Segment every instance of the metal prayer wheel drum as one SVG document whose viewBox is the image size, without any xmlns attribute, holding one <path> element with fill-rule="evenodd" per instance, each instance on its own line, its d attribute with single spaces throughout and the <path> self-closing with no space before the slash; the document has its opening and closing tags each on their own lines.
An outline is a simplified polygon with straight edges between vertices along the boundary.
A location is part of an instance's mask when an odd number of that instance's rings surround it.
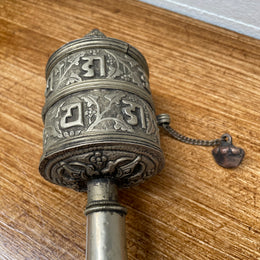
<svg viewBox="0 0 260 260">
<path fill-rule="evenodd" d="M 46 100 L 42 115 L 45 126 L 43 136 L 43 153 L 40 164 L 40 173 L 48 181 L 80 191 L 87 191 L 87 183 L 93 179 L 108 178 L 121 187 L 127 187 L 141 182 L 157 173 L 163 168 L 164 158 L 160 146 L 159 136 L 155 113 L 148 80 L 149 74 L 147 64 L 144 57 L 137 49 L 122 41 L 107 37 L 97 30 L 93 31 L 81 39 L 73 41 L 61 47 L 50 57 L 46 69 L 46 75 L 47 85 L 45 94 Z"/>
</svg>

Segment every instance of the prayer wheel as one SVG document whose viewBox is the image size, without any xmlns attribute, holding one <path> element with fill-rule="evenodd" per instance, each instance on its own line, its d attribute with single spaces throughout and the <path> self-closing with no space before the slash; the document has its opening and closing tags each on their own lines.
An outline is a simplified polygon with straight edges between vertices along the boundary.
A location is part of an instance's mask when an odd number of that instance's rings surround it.
<svg viewBox="0 0 260 260">
<path fill-rule="evenodd" d="M 71 188 L 77 191 L 88 192 L 88 202 L 85 212 L 87 216 L 87 259 L 91 260 L 120 259 L 127 259 L 125 239 L 125 218 L 126 210 L 118 203 L 117 192 L 117 187 L 130 187 L 143 181 L 161 171 L 164 165 L 164 157 L 161 149 L 155 111 L 148 80 L 149 76 L 148 67 L 145 59 L 139 51 L 127 43 L 119 40 L 107 37 L 98 30 L 94 30 L 82 38 L 68 43 L 56 51 L 50 58 L 46 67 L 46 77 L 47 85 L 45 93 L 46 100 L 42 113 L 44 125 L 43 140 L 43 153 L 39 168 L 41 175 L 47 180 L 55 184 Z"/>
</svg>

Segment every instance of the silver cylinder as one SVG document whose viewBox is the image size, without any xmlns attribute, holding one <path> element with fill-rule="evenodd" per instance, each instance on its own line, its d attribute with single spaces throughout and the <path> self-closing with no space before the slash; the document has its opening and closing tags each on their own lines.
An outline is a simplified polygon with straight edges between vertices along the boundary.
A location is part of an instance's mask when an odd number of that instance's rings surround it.
<svg viewBox="0 0 260 260">
<path fill-rule="evenodd" d="M 98 180 L 93 180 L 88 183 L 88 203 L 85 212 L 87 216 L 87 235 L 86 258 L 88 260 L 126 260 L 127 258 L 126 244 L 125 227 L 125 219 L 126 209 L 117 202 L 117 185 L 108 179 L 96 179 Z"/>
<path fill-rule="evenodd" d="M 156 120 L 153 102 L 148 81 L 149 74 L 146 60 L 140 52 L 130 45 L 117 39 L 109 38 L 96 29 L 83 38 L 64 45 L 51 56 L 46 67 L 46 75 L 47 85 L 45 94 L 46 102 L 43 108 L 42 115 L 45 127 L 43 137 L 43 152 L 39 169 L 43 177 L 56 184 L 72 188 L 78 191 L 86 191 L 88 181 L 95 178 L 109 178 L 114 180 L 118 186 L 127 187 L 138 184 L 160 171 L 164 165 L 164 157 L 160 146 L 159 133 Z"/>
</svg>

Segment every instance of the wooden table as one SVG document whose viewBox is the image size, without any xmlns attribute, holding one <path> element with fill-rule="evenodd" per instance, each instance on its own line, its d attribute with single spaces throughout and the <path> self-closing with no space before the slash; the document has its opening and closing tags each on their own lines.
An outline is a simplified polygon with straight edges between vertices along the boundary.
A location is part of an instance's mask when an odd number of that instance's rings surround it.
<svg viewBox="0 0 260 260">
<path fill-rule="evenodd" d="M 47 183 L 39 174 L 38 165 L 42 150 L 42 131 L 41 110 L 44 103 L 45 77 L 45 65 L 50 55 L 64 43 L 83 36 L 94 28 L 98 28 L 108 36 L 128 42 L 139 49 L 147 59 L 150 70 L 150 82 L 157 113 L 169 113 L 172 118 L 172 126 L 181 133 L 196 138 L 206 139 L 217 138 L 227 131 L 232 135 L 235 144 L 245 149 L 246 156 L 241 166 L 233 170 L 224 169 L 216 165 L 211 154 L 211 148 L 197 147 L 180 143 L 161 131 L 161 143 L 166 157 L 166 166 L 162 172 L 143 184 L 128 190 L 120 191 L 121 201 L 128 209 L 127 222 L 127 243 L 129 259 L 148 260 L 177 259 L 260 259 L 260 130 L 260 87 L 260 44 L 258 40 L 241 35 L 136 1 L 103 1 L 65 0 L 61 1 L 11 0 L 1 0 L 0 5 L 0 77 L 1 81 L 0 140 L 1 157 L 0 166 L 0 258 L 13 260 L 20 259 L 85 259 L 85 228 L 86 220 L 83 212 L 88 195 Z"/>
</svg>

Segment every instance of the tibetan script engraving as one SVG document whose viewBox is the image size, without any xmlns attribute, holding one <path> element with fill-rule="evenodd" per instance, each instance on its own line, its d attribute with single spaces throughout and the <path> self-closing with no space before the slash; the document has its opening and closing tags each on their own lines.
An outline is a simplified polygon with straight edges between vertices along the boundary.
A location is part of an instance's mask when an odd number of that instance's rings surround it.
<svg viewBox="0 0 260 260">
<path fill-rule="evenodd" d="M 137 117 L 138 111 L 136 110 L 139 110 L 140 118 L 141 122 L 141 126 L 144 130 L 146 128 L 145 119 L 144 110 L 142 106 L 132 101 L 124 100 L 124 99 L 122 100 L 123 104 L 130 105 L 122 108 L 123 112 L 130 118 L 125 121 L 131 125 L 137 125 L 138 123 L 138 115 Z M 133 114 L 134 111 L 137 114 Z"/>
<path fill-rule="evenodd" d="M 99 71 L 100 77 L 106 76 L 105 75 L 105 69 L 104 56 L 90 56 L 86 57 L 83 57 L 82 60 L 86 60 L 86 62 L 82 65 L 81 69 L 87 73 L 83 74 L 84 77 L 94 77 L 96 72 Z M 98 63 L 98 66 L 95 64 Z"/>
<path fill-rule="evenodd" d="M 82 111 L 82 107 L 81 103 L 74 103 L 76 104 L 71 104 L 61 107 L 61 110 L 66 112 L 66 114 L 61 117 L 60 124 L 61 128 L 65 129 L 70 127 L 77 126 L 83 126 Z"/>
</svg>

